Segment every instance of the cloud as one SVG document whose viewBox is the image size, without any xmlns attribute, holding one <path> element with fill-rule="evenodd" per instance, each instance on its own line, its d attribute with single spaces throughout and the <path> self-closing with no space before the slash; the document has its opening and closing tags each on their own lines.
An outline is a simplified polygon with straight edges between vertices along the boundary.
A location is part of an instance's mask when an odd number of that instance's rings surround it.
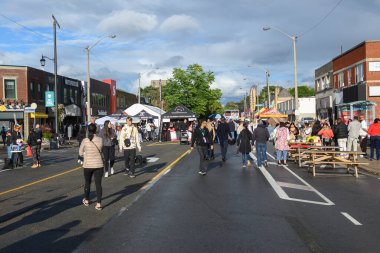
<svg viewBox="0 0 380 253">
<path fill-rule="evenodd" d="M 160 31 L 164 33 L 177 33 L 190 32 L 198 29 L 199 25 L 197 21 L 192 17 L 187 15 L 174 15 L 164 20 L 160 27 Z"/>
<path fill-rule="evenodd" d="M 128 10 L 123 10 L 117 11 L 112 12 L 109 16 L 103 19 L 97 26 L 100 31 L 111 34 L 116 34 L 119 36 L 125 36 L 136 35 L 142 33 L 148 32 L 155 28 L 157 24 L 156 16 L 151 14 L 144 13 Z"/>
</svg>

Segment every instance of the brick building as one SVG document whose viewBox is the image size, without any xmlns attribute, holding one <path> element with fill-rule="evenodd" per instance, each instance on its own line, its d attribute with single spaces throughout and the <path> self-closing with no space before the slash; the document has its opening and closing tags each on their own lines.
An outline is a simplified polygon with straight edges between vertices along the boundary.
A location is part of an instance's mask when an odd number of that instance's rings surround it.
<svg viewBox="0 0 380 253">
<path fill-rule="evenodd" d="M 372 121 L 374 117 L 380 117 L 380 109 L 375 106 L 380 103 L 380 41 L 364 41 L 333 59 L 333 82 L 335 91 L 335 102 L 337 117 L 347 118 L 351 118 L 356 115 L 361 115 L 366 116 L 367 121 Z"/>
<path fill-rule="evenodd" d="M 324 65 L 319 68 L 315 70 L 315 86 L 316 108 L 316 114 L 318 118 L 323 119 L 331 118 L 335 118 L 334 101 L 334 96 L 333 73 L 333 62 L 331 61 Z"/>
</svg>

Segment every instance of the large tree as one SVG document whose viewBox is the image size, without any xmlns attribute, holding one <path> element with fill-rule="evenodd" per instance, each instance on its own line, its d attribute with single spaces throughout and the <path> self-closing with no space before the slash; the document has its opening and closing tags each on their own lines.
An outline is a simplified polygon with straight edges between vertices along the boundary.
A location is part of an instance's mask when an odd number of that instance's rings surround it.
<svg viewBox="0 0 380 253">
<path fill-rule="evenodd" d="M 312 88 L 306 85 L 302 86 L 298 86 L 298 97 L 301 98 L 306 97 L 315 96 L 315 91 L 314 87 Z M 288 90 L 293 97 L 295 94 L 295 89 L 293 88 L 289 88 Z"/>
<path fill-rule="evenodd" d="M 159 107 L 160 107 L 160 100 L 159 93 L 159 89 L 158 87 L 148 86 L 146 87 L 141 89 L 141 96 L 149 99 L 151 104 L 154 106 Z"/>
<path fill-rule="evenodd" d="M 222 94 L 219 89 L 211 89 L 210 85 L 214 82 L 215 78 L 213 72 L 205 72 L 201 66 L 197 64 L 193 64 L 188 66 L 186 70 L 178 68 L 174 68 L 173 73 L 173 77 L 169 79 L 163 89 L 163 98 L 167 106 L 167 109 L 171 109 L 180 104 L 184 105 L 190 109 L 200 117 L 205 117 L 214 113 L 223 113 L 223 107 L 219 100 L 221 98 Z"/>
</svg>

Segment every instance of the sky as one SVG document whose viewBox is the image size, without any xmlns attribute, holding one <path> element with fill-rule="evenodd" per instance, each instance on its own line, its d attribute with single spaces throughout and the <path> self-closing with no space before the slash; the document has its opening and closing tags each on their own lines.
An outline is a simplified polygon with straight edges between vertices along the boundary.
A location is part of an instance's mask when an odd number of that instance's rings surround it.
<svg viewBox="0 0 380 253">
<path fill-rule="evenodd" d="M 240 101 L 251 85 L 259 85 L 260 90 L 265 82 L 265 69 L 270 71 L 270 84 L 293 88 L 293 55 L 292 40 L 275 30 L 263 31 L 264 26 L 274 27 L 288 34 L 297 36 L 297 64 L 299 85 L 307 85 L 314 86 L 314 71 L 341 53 L 341 48 L 345 51 L 365 40 L 380 40 L 380 0 L 297 0 L 215 0 L 211 1 L 139 0 L 0 0 L 0 65 L 19 65 L 41 68 L 39 61 L 42 54 L 53 58 L 53 44 L 52 13 L 62 28 L 57 30 L 58 74 L 82 80 L 86 79 L 86 46 L 92 46 L 100 39 L 105 38 L 91 49 L 90 59 L 91 77 L 99 80 L 112 78 L 117 81 L 117 87 L 137 94 L 140 73 L 142 87 L 149 85 L 151 80 L 170 79 L 173 68 L 184 68 L 195 63 L 202 65 L 205 71 L 212 71 L 215 75 L 215 81 L 211 87 L 221 89 L 223 94 L 221 101 L 224 105 L 228 101 Z M 53 73 L 53 63 L 47 60 L 45 70 Z M 113 40 L 107 35 L 117 35 Z"/>
</svg>

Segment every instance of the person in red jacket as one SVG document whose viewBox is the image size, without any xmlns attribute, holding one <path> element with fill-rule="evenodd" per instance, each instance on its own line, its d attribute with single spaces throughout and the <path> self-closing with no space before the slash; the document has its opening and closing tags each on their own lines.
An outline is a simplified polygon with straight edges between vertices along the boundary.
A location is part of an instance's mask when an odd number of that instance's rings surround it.
<svg viewBox="0 0 380 253">
<path fill-rule="evenodd" d="M 370 154 L 370 160 L 371 162 L 374 158 L 374 150 L 376 147 L 376 159 L 379 160 L 380 158 L 380 119 L 378 118 L 376 118 L 373 124 L 371 124 L 368 130 L 368 134 L 370 137 L 370 145 L 371 149 Z"/>
<path fill-rule="evenodd" d="M 319 134 L 317 135 L 322 136 L 323 144 L 325 146 L 329 146 L 331 145 L 331 141 L 334 136 L 333 132 L 329 125 L 328 124 L 324 124 L 323 128 L 317 133 Z"/>
</svg>

